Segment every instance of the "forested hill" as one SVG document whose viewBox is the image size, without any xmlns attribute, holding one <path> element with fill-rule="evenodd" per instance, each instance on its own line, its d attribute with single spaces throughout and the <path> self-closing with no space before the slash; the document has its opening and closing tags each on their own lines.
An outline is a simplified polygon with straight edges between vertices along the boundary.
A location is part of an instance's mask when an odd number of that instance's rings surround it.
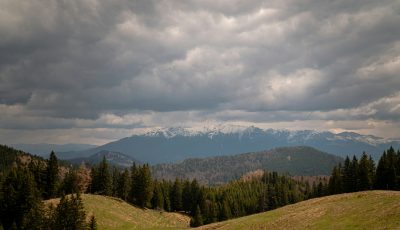
<svg viewBox="0 0 400 230">
<path fill-rule="evenodd" d="M 270 171 L 276 171 L 280 173 L 288 173 L 291 175 L 305 176 L 324 175 L 330 175 L 333 167 L 344 159 L 327 153 L 325 153 L 310 147 L 300 146 L 298 147 L 283 147 L 261 152 L 238 154 L 240 155 L 214 157 L 199 159 L 188 159 L 176 164 L 160 164 L 152 167 L 152 172 L 155 178 L 172 180 L 177 177 L 182 178 L 196 179 L 205 184 L 218 184 L 225 183 L 234 179 L 237 179 L 244 174 L 259 169 Z"/>
<path fill-rule="evenodd" d="M 7 172 L 12 166 L 15 163 L 28 163 L 33 159 L 37 160 L 38 161 L 45 161 L 43 158 L 29 154 L 24 152 L 4 145 L 0 145 L 0 174 Z"/>
</svg>

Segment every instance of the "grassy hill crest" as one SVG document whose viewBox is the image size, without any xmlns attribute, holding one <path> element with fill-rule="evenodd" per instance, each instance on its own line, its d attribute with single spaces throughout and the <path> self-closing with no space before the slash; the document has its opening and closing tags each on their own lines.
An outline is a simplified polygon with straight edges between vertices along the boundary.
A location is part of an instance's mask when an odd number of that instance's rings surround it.
<svg viewBox="0 0 400 230">
<path fill-rule="evenodd" d="M 190 218 L 183 214 L 160 211 L 149 209 L 142 209 L 131 205 L 122 200 L 117 198 L 98 195 L 87 194 L 83 194 L 82 198 L 86 212 L 88 217 L 95 216 L 99 230 L 108 229 L 122 230 L 137 229 L 185 229 L 189 228 Z M 47 200 L 46 203 L 58 204 L 59 199 L 53 199 L 51 200 Z"/>
<path fill-rule="evenodd" d="M 197 229 L 202 230 L 209 230 L 213 229 L 218 230 L 253 229 L 400 229 L 400 192 L 396 191 L 369 191 L 336 195 L 312 199 L 266 212 L 203 226 Z"/>
</svg>

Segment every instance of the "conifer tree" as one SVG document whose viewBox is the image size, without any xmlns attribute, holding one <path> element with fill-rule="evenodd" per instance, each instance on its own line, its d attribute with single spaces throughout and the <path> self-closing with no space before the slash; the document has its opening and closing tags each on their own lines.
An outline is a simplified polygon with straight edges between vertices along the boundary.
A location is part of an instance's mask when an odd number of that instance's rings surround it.
<svg viewBox="0 0 400 230">
<path fill-rule="evenodd" d="M 190 212 L 193 205 L 192 204 L 192 199 L 191 188 L 190 181 L 187 179 L 186 179 L 183 184 L 182 194 L 182 198 L 183 210 L 188 213 L 189 212 Z"/>
<path fill-rule="evenodd" d="M 357 186 L 357 190 L 360 191 L 362 191 L 372 189 L 373 181 L 373 175 L 371 175 L 371 167 L 373 167 L 371 164 L 370 160 L 369 160 L 367 155 L 364 151 L 359 161 L 359 165 L 357 174 L 358 178 L 357 182 L 358 182 Z"/>
<path fill-rule="evenodd" d="M 14 225 L 17 229 L 36 228 L 41 228 L 43 217 L 41 200 L 32 173 L 26 168 L 13 168 L 8 174 L 1 188 L 2 198 L 0 202 L 0 221 L 5 229 L 12 229 Z M 28 226 L 35 225 L 32 227 Z"/>
<path fill-rule="evenodd" d="M 191 220 L 190 226 L 191 225 L 193 227 L 197 227 L 203 225 L 203 219 L 200 208 L 201 207 L 197 206 L 195 211 L 194 216 Z"/>
<path fill-rule="evenodd" d="M 66 197 L 62 195 L 60 202 L 55 211 L 53 219 L 54 219 L 54 224 L 53 229 L 75 230 L 86 229 L 87 227 L 86 221 L 86 217 L 82 201 L 79 193 L 75 195 L 72 194 L 71 197 Z"/>
<path fill-rule="evenodd" d="M 153 195 L 151 203 L 152 203 L 152 208 L 155 209 L 163 209 L 164 207 L 164 199 L 162 191 L 160 184 L 156 181 L 154 181 L 154 188 Z"/>
<path fill-rule="evenodd" d="M 71 169 L 70 169 L 65 176 L 65 177 L 62 183 L 61 189 L 64 194 L 76 193 L 80 192 L 79 185 L 79 181 L 78 176 L 75 170 Z"/>
<path fill-rule="evenodd" d="M 219 220 L 223 221 L 224 220 L 230 219 L 232 215 L 230 209 L 229 203 L 228 203 L 224 198 L 220 204 Z"/>
<path fill-rule="evenodd" d="M 354 175 L 352 169 L 352 165 L 350 160 L 348 156 L 347 156 L 344 162 L 343 173 L 343 188 L 344 192 L 350 192 L 352 191 L 354 179 L 353 180 Z"/>
<path fill-rule="evenodd" d="M 136 201 L 136 204 L 143 208 L 146 207 L 150 207 L 150 203 L 153 193 L 152 181 L 150 169 L 148 164 L 146 164 L 141 167 L 139 167 L 138 172 L 137 172 L 135 177 L 134 178 L 134 187 L 133 189 L 134 193 L 134 197 Z"/>
<path fill-rule="evenodd" d="M 103 156 L 103 160 L 100 163 L 97 170 L 97 175 L 95 175 L 96 179 L 95 181 L 98 183 L 97 186 L 96 192 L 100 194 L 109 196 L 112 195 L 112 180 L 107 161 L 105 157 L 106 156 Z"/>
<path fill-rule="evenodd" d="M 118 197 L 118 190 L 119 184 L 118 184 L 121 174 L 119 170 L 114 166 L 112 168 L 112 173 L 111 175 L 112 181 L 111 185 L 112 183 L 111 195 L 115 197 Z"/>
<path fill-rule="evenodd" d="M 176 178 L 174 184 L 172 188 L 171 197 L 172 210 L 176 211 L 180 211 L 183 209 L 182 202 L 182 194 L 183 190 L 181 180 L 180 182 L 179 178 Z"/>
<path fill-rule="evenodd" d="M 343 185 L 341 169 L 341 165 L 339 163 L 339 165 L 334 167 L 330 178 L 328 187 L 329 189 L 329 193 L 332 194 L 338 194 L 343 192 Z"/>
<path fill-rule="evenodd" d="M 136 204 L 137 194 L 139 193 L 136 179 L 137 180 L 139 176 L 138 175 L 138 169 L 134 161 L 133 163 L 130 171 L 130 189 L 128 199 L 129 202 Z"/>
<path fill-rule="evenodd" d="M 376 171 L 376 178 L 375 187 L 378 189 L 388 189 L 388 180 L 387 176 L 388 168 L 388 163 L 386 151 L 384 151 L 380 159 L 379 159 Z"/>
<path fill-rule="evenodd" d="M 46 175 L 46 190 L 45 197 L 48 198 L 52 198 L 56 196 L 58 183 L 59 183 L 59 175 L 58 160 L 54 152 L 55 151 L 51 151 L 47 166 Z"/>
<path fill-rule="evenodd" d="M 119 197 L 124 200 L 127 201 L 128 199 L 130 188 L 130 183 L 129 172 L 126 168 L 123 173 L 120 174 L 118 181 L 117 192 Z"/>
</svg>

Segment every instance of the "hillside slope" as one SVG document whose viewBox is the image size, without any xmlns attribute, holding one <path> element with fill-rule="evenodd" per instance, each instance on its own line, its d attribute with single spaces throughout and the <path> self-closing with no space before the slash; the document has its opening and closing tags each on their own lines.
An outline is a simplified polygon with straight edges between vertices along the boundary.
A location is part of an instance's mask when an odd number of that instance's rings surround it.
<svg viewBox="0 0 400 230">
<path fill-rule="evenodd" d="M 163 164 L 152 166 L 152 173 L 155 178 L 172 180 L 177 177 L 191 179 L 195 178 L 199 181 L 205 184 L 218 184 L 225 183 L 232 180 L 240 178 L 243 174 L 260 169 L 270 171 L 275 171 L 281 173 L 288 173 L 292 175 L 303 176 L 330 175 L 332 168 L 344 159 L 322 152 L 313 148 L 304 146 L 296 147 L 283 147 L 261 152 L 240 154 L 231 156 L 226 156 L 212 157 L 200 159 L 189 159 L 177 164 Z"/>
<path fill-rule="evenodd" d="M 217 230 L 254 229 L 400 229 L 400 192 L 390 191 L 369 191 L 362 192 L 336 195 L 313 199 L 286 206 L 275 210 L 249 216 L 208 225 L 197 228 L 200 230 L 219 229 Z"/>
<path fill-rule="evenodd" d="M 84 194 L 82 197 L 85 208 L 89 217 L 94 214 L 98 225 L 98 230 L 109 229 L 117 230 L 119 229 L 123 230 L 138 229 L 186 229 L 189 227 L 190 217 L 181 214 L 164 212 L 148 209 L 141 209 L 133 206 L 117 198 L 102 196 L 98 195 Z M 54 199 L 50 202 L 57 202 L 59 201 Z"/>
</svg>

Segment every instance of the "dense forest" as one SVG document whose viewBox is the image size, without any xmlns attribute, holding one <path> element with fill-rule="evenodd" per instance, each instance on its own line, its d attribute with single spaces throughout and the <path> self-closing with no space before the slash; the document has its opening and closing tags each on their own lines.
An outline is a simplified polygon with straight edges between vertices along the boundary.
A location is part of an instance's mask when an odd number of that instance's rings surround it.
<svg viewBox="0 0 400 230">
<path fill-rule="evenodd" d="M 211 185 L 225 184 L 233 180 L 240 178 L 243 174 L 260 169 L 268 169 L 268 171 L 275 171 L 279 173 L 287 173 L 291 175 L 302 176 L 329 175 L 333 167 L 344 160 L 343 158 L 330 154 L 322 152 L 314 148 L 305 146 L 293 146 L 289 147 L 282 147 L 264 151 L 239 154 L 235 155 L 219 156 L 203 158 L 187 159 L 179 163 L 159 164 L 152 166 L 152 176 L 159 179 L 173 180 L 177 177 L 183 179 L 187 178 L 192 179 L 196 178 L 201 183 Z"/>
<path fill-rule="evenodd" d="M 359 160 L 354 156 L 351 160 L 347 157 L 343 165 L 339 164 L 333 169 L 331 179 L 327 180 L 322 178 L 311 184 L 304 180 L 296 180 L 289 176 L 265 171 L 262 175 L 233 181 L 224 185 L 212 187 L 199 184 L 196 179 L 154 180 L 148 164 L 140 165 L 133 164 L 131 168 L 123 170 L 110 166 L 104 157 L 100 163 L 89 167 L 82 164 L 78 167 L 62 166 L 53 152 L 47 160 L 37 158 L 5 146 L 0 146 L 1 163 L 0 174 L 0 216 L 1 222 L 0 229 L 96 229 L 96 221 L 95 217 L 86 218 L 80 194 L 89 193 L 117 197 L 141 208 L 148 208 L 185 213 L 192 217 L 191 225 L 196 226 L 274 209 L 289 204 L 316 197 L 333 194 L 373 189 L 400 189 L 400 152 L 391 148 L 384 152 L 376 167 L 372 159 L 364 153 Z M 61 197 L 60 203 L 56 206 L 46 205 L 41 201 L 57 197 Z"/>
</svg>

